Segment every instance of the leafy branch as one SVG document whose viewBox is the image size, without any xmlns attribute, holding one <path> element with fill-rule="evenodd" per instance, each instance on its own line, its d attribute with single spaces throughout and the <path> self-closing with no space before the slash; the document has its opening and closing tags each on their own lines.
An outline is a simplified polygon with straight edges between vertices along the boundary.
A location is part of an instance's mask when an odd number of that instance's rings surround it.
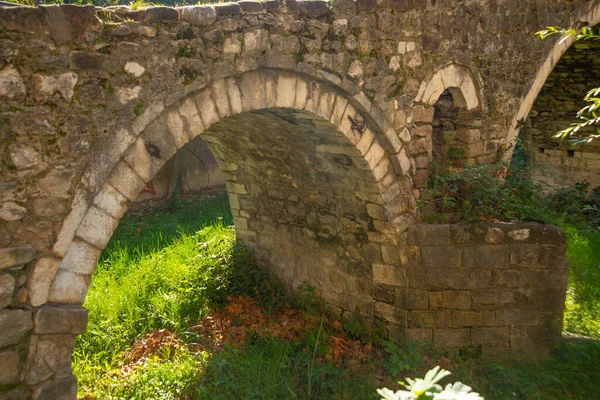
<svg viewBox="0 0 600 400">
<path fill-rule="evenodd" d="M 578 134 L 581 129 L 590 127 L 594 129 L 596 133 L 590 133 L 581 138 L 572 138 L 573 144 L 586 144 L 596 139 L 600 138 L 600 87 L 589 90 L 583 99 L 585 103 L 590 103 L 578 111 L 576 115 L 580 122 L 572 123 L 569 127 L 558 132 L 553 137 L 557 139 L 564 139 Z M 595 33 L 594 29 L 588 26 L 583 26 L 578 30 L 574 28 L 565 29 L 560 27 L 555 27 L 551 26 L 536 33 L 541 39 L 544 39 L 557 34 L 563 36 L 558 43 L 564 42 L 568 37 L 574 37 L 574 41 L 585 40 L 600 40 L 600 28 Z"/>
</svg>

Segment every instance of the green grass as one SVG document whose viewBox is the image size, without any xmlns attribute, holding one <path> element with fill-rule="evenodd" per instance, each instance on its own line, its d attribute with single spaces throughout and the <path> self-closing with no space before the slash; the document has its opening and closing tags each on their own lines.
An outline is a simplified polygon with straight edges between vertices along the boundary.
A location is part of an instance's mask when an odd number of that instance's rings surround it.
<svg viewBox="0 0 600 400">
<path fill-rule="evenodd" d="M 79 337 L 74 355 L 74 371 L 80 381 L 81 398 L 120 399 L 377 399 L 376 388 L 386 386 L 391 388 L 404 377 L 420 377 L 428 368 L 439 363 L 454 373 L 446 382 L 461 381 L 472 386 L 488 400 L 521 399 L 593 399 L 600 384 L 600 342 L 587 339 L 564 340 L 550 359 L 537 364 L 527 363 L 498 364 L 467 358 L 446 358 L 434 349 L 411 344 L 405 347 L 389 346 L 382 350 L 383 358 L 376 358 L 359 369 L 347 367 L 337 368 L 328 362 L 314 362 L 315 346 L 317 358 L 325 353 L 324 337 L 332 333 L 331 327 L 309 331 L 298 343 L 252 335 L 242 347 L 225 346 L 224 350 L 213 354 L 197 350 L 198 336 L 188 329 L 230 294 L 252 294 L 268 311 L 290 305 L 290 297 L 270 284 L 266 271 L 255 264 L 250 253 L 236 244 L 226 195 L 221 195 L 199 203 L 179 199 L 123 218 L 94 274 L 85 305 L 91 312 L 87 331 Z M 600 258 L 600 234 L 596 231 L 582 233 L 570 228 L 568 235 L 568 255 L 572 266 L 564 328 L 569 332 L 598 337 L 600 286 L 597 263 Z M 180 340 L 175 346 L 166 346 L 149 358 L 133 364 L 125 356 L 135 340 L 160 328 L 174 332 Z M 303 296 L 295 297 L 294 304 L 318 310 L 308 287 Z M 346 331 L 359 334 L 365 329 L 359 320 L 345 323 Z M 363 336 L 377 336 L 377 331 L 365 331 Z"/>
<path fill-rule="evenodd" d="M 599 229 L 579 232 L 573 228 L 567 228 L 568 242 L 567 254 L 570 264 L 570 274 L 564 321 L 564 330 L 571 333 L 589 336 L 600 340 L 600 233 Z"/>
</svg>

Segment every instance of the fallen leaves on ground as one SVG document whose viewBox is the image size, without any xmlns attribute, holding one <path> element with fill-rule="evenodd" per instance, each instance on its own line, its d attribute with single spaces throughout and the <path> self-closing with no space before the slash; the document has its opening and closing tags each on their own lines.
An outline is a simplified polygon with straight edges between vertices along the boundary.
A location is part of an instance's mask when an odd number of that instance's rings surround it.
<svg viewBox="0 0 600 400">
<path fill-rule="evenodd" d="M 166 329 L 160 329 L 144 335 L 135 340 L 131 350 L 125 353 L 124 358 L 126 360 L 121 372 L 125 374 L 132 371 L 138 365 L 142 365 L 147 362 L 148 358 L 158 355 L 164 359 L 170 359 L 174 354 L 177 348 L 185 346 L 176 334 Z"/>
<path fill-rule="evenodd" d="M 202 342 L 198 345 L 201 351 L 218 352 L 227 344 L 237 346 L 243 345 L 251 333 L 263 337 L 268 335 L 288 341 L 300 341 L 309 330 L 319 329 L 320 318 L 301 310 L 287 308 L 272 314 L 268 314 L 252 298 L 240 296 L 230 296 L 225 306 L 204 319 L 190 329 L 200 334 Z M 327 343 L 327 353 L 317 358 L 317 362 L 332 362 L 334 366 L 339 367 L 345 365 L 351 368 L 358 368 L 370 360 L 381 357 L 381 352 L 374 349 L 371 344 L 364 344 L 359 341 L 349 339 L 343 331 L 342 324 L 338 321 L 329 322 L 324 316 L 324 328 L 320 338 L 320 343 Z"/>
</svg>

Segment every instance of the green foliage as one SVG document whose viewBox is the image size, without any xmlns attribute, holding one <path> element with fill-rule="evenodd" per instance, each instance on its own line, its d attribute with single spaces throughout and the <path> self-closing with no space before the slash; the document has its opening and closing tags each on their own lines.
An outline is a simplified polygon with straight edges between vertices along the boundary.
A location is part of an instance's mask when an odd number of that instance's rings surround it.
<svg viewBox="0 0 600 400">
<path fill-rule="evenodd" d="M 572 141 L 576 144 L 584 144 L 596 139 L 600 138 L 600 87 L 589 90 L 583 99 L 585 103 L 589 103 L 578 111 L 577 118 L 581 121 L 571 124 L 569 127 L 558 132 L 554 137 L 562 139 L 572 136 Z M 579 31 L 573 28 L 567 29 L 552 26 L 535 33 L 542 39 L 555 35 L 559 35 L 563 36 L 561 42 L 572 36 L 575 41 L 584 40 L 600 40 L 600 28 L 596 31 L 592 28 L 588 26 L 583 26 Z M 586 128 L 592 128 L 596 133 L 585 133 L 579 137 L 575 136 L 581 133 L 580 131 Z"/>
<path fill-rule="evenodd" d="M 385 325 L 382 321 L 374 322 L 369 322 L 361 315 L 360 310 L 349 318 L 342 320 L 342 327 L 344 331 L 350 339 L 380 346 L 384 344 L 387 333 L 387 329 Z"/>
<path fill-rule="evenodd" d="M 596 227 L 600 228 L 600 187 L 596 187 L 592 192 L 588 192 L 589 183 L 586 181 L 576 183 L 570 187 L 558 189 L 556 192 L 549 196 L 549 207 L 551 212 L 559 219 L 565 223 L 578 226 L 583 229 L 590 227 Z"/>
<path fill-rule="evenodd" d="M 462 151 L 451 145 L 445 159 L 441 161 L 434 161 L 430 167 L 430 180 L 423 205 L 432 207 L 434 212 L 426 215 L 426 219 L 431 222 L 466 221 L 470 222 L 485 221 L 518 221 L 527 219 L 545 221 L 547 217 L 543 205 L 546 201 L 541 185 L 529 179 L 530 171 L 525 167 L 514 164 L 510 166 L 502 163 L 473 166 L 461 163 Z"/>
<path fill-rule="evenodd" d="M 384 348 L 388 355 L 385 364 L 385 370 L 391 377 L 399 377 L 406 371 L 415 370 L 422 366 L 423 360 L 423 345 L 416 342 L 407 342 L 405 346 L 400 346 L 392 342 L 386 341 L 384 344 Z"/>
<path fill-rule="evenodd" d="M 570 275 L 564 319 L 564 330 L 571 333 L 585 335 L 600 339 L 600 230 L 577 231 L 573 226 L 567 226 L 567 254 L 570 264 Z"/>
</svg>

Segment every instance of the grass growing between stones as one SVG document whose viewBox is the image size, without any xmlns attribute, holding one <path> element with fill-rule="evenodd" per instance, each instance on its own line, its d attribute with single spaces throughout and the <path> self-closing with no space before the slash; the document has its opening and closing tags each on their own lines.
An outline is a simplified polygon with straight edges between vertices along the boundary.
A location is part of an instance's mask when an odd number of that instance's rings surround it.
<svg viewBox="0 0 600 400">
<path fill-rule="evenodd" d="M 433 366 L 440 365 L 454 374 L 447 381 L 461 381 L 472 386 L 488 400 L 521 399 L 593 399 L 600 384 L 600 343 L 589 339 L 565 339 L 551 358 L 541 363 L 514 363 L 506 365 L 447 355 L 433 348 L 412 344 L 401 348 L 385 341 L 377 329 L 367 330 L 360 320 L 336 321 L 325 317 L 308 286 L 291 298 L 270 281 L 264 269 L 256 265 L 249 253 L 236 245 L 226 196 L 222 195 L 199 202 L 177 200 L 150 208 L 135 209 L 122 219 L 94 274 L 85 305 L 91 312 L 87 331 L 78 339 L 74 360 L 74 371 L 80 382 L 80 398 L 92 399 L 377 399 L 377 387 L 400 388 L 396 382 L 404 377 L 420 377 Z M 598 337 L 598 288 L 597 263 L 600 258 L 597 232 L 586 235 L 570 232 L 569 237 L 569 255 L 572 271 L 565 327 L 569 332 Z"/>
</svg>

